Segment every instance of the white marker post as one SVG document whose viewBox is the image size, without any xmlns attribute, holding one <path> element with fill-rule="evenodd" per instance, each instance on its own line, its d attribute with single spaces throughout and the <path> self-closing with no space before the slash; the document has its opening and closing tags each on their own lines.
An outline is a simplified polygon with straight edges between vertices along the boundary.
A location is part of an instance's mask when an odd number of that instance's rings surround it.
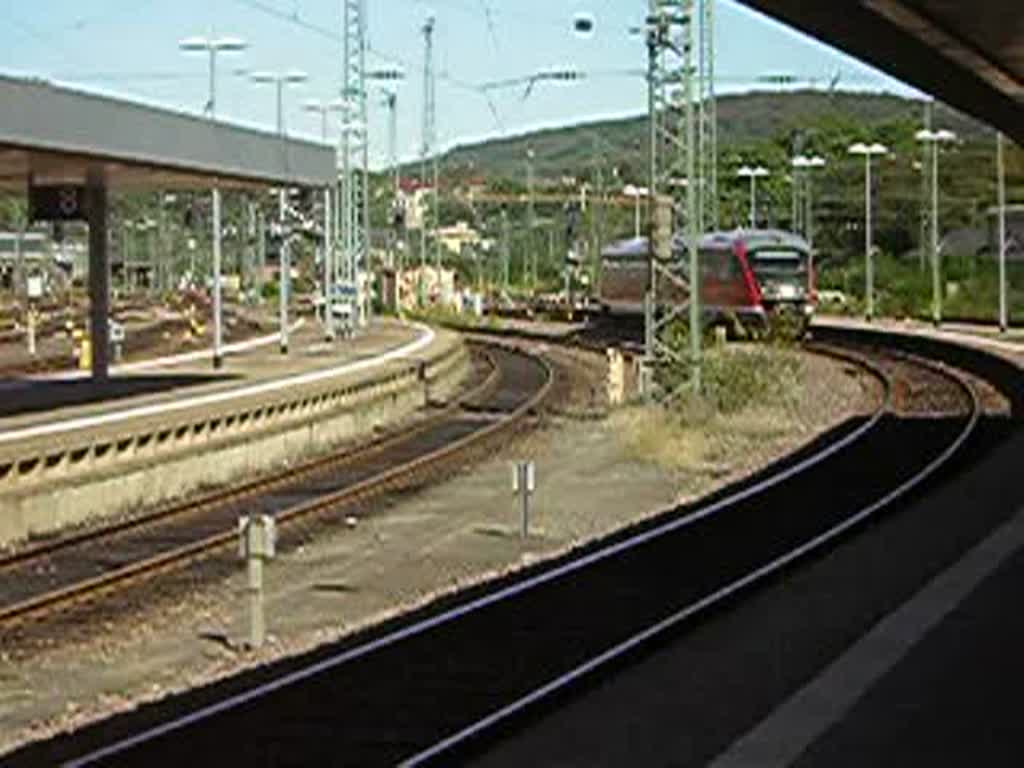
<svg viewBox="0 0 1024 768">
<path fill-rule="evenodd" d="M 268 515 L 239 517 L 238 525 L 240 538 L 239 545 L 239 554 L 247 563 L 250 624 L 249 645 L 251 649 L 261 648 L 265 641 L 265 627 L 263 581 L 263 561 L 273 559 L 276 553 L 276 527 L 274 518 Z"/>
<path fill-rule="evenodd" d="M 529 534 L 530 500 L 536 489 L 536 480 L 535 465 L 532 461 L 518 462 L 513 466 L 513 492 L 521 498 L 521 538 L 525 540 Z"/>
</svg>

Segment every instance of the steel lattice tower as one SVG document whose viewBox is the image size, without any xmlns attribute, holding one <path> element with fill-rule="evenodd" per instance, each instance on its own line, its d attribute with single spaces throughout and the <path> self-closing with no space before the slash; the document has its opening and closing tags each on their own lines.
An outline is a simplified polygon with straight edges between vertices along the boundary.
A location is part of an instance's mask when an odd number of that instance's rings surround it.
<svg viewBox="0 0 1024 768">
<path fill-rule="evenodd" d="M 701 322 L 699 290 L 690 290 L 688 275 L 698 275 L 698 241 L 701 231 L 701 184 L 698 158 L 697 103 L 700 98 L 696 88 L 699 73 L 696 64 L 697 0 L 650 0 L 647 24 L 649 107 L 649 185 L 650 278 L 645 315 L 646 388 L 649 394 L 665 397 L 673 395 L 661 385 L 659 373 L 684 362 L 666 338 L 679 316 L 688 309 L 692 384 L 700 388 Z M 681 212 L 685 229 L 686 255 L 681 259 L 671 247 L 666 253 L 656 254 L 654 212 L 659 199 L 671 199 L 669 229 L 675 232 Z M 672 301 L 666 293 L 680 289 L 691 298 L 685 305 Z"/>
<path fill-rule="evenodd" d="M 715 86 L 715 0 L 699 0 L 698 106 L 698 143 L 699 161 L 698 174 L 700 178 L 699 227 L 702 232 L 711 229 L 717 229 L 719 225 L 717 108 Z"/>
<path fill-rule="evenodd" d="M 357 315 L 359 324 L 364 326 L 368 319 L 369 298 L 358 287 L 361 282 L 361 276 L 369 271 L 368 140 L 366 69 L 366 0 L 343 0 L 343 50 L 342 95 L 344 106 L 341 136 L 341 174 L 339 216 L 340 221 L 341 257 L 338 266 L 341 282 L 350 287 L 357 287 Z"/>
<path fill-rule="evenodd" d="M 428 175 L 427 166 L 430 162 L 432 220 L 436 227 L 438 220 L 438 175 L 436 137 L 436 78 L 434 64 L 434 41 L 435 17 L 429 16 L 422 29 L 424 37 L 423 96 L 421 163 L 421 181 L 425 183 Z M 426 259 L 426 240 L 428 217 L 425 210 L 421 224 L 421 267 Z M 435 265 L 440 270 L 440 243 L 435 236 Z"/>
</svg>

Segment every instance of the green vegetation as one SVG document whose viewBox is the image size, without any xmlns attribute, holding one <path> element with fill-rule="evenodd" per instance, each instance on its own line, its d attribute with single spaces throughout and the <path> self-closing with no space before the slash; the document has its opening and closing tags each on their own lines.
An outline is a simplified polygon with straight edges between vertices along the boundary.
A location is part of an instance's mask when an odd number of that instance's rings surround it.
<svg viewBox="0 0 1024 768">
<path fill-rule="evenodd" d="M 947 317 L 958 317 L 995 322 L 998 318 L 998 266 L 990 259 L 975 259 L 963 257 L 953 257 L 945 260 L 940 281 L 943 297 L 943 314 Z M 930 319 L 933 290 L 930 266 L 913 259 L 897 259 L 887 254 L 875 258 L 875 289 L 876 313 L 898 318 Z M 845 306 L 823 306 L 825 311 L 858 315 L 864 312 L 865 290 L 865 265 L 863 257 L 849 259 L 837 264 L 824 266 L 819 277 L 822 289 L 842 291 L 848 299 Z M 1011 322 L 1024 323 L 1024 264 L 1010 263 L 1008 267 L 1008 304 Z"/>
<path fill-rule="evenodd" d="M 792 441 L 805 430 L 799 403 L 808 389 L 819 384 L 810 380 L 804 358 L 794 346 L 728 345 L 707 350 L 704 368 L 705 388 L 700 396 L 684 389 L 669 406 L 633 404 L 611 415 L 617 432 L 623 435 L 631 454 L 638 459 L 652 461 L 672 471 L 689 476 L 696 482 L 695 491 L 711 480 L 743 465 L 751 456 L 767 450 L 781 441 Z"/>
<path fill-rule="evenodd" d="M 536 178 L 552 181 L 564 176 L 589 177 L 601 161 L 624 180 L 644 183 L 648 139 L 645 115 L 545 130 L 455 147 L 442 158 L 445 178 L 480 176 L 490 179 L 503 178 L 525 186 L 527 149 L 533 149 Z M 783 141 L 802 129 L 823 130 L 825 142 L 851 125 L 871 131 L 878 130 L 877 138 L 883 142 L 894 138 L 894 126 L 920 123 L 922 106 L 919 101 L 882 93 L 807 90 L 799 91 L 761 91 L 721 96 L 718 103 L 719 135 L 722 147 L 730 152 Z M 988 136 L 984 126 L 940 104 L 936 107 L 935 124 L 947 127 L 972 141 Z M 419 175 L 418 163 L 404 167 L 406 175 Z M 848 143 L 836 148 L 844 155 Z"/>
</svg>

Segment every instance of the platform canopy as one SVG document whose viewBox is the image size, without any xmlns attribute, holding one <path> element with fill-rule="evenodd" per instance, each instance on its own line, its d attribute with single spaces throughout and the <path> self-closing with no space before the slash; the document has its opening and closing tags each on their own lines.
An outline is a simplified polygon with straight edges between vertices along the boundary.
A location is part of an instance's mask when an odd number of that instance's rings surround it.
<svg viewBox="0 0 1024 768">
<path fill-rule="evenodd" d="M 807 0 L 740 0 L 747 5 L 811 34 L 999 129 L 1024 145 L 1024 17 L 1021 0 L 832 0 L 814 2 Z"/>
<path fill-rule="evenodd" d="M 101 172 L 108 187 L 148 187 L 166 189 L 209 186 L 215 179 L 220 187 L 287 186 L 326 187 L 336 180 L 335 150 L 330 146 L 280 137 L 273 133 L 251 130 L 195 116 L 56 86 L 44 80 L 0 77 L 0 188 L 23 191 L 31 177 L 42 183 L 83 183 L 88 172 Z"/>
</svg>

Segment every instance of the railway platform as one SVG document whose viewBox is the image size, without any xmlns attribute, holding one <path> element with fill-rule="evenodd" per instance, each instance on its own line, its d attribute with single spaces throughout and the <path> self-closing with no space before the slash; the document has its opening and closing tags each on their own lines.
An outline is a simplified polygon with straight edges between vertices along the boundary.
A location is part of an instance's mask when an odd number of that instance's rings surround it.
<svg viewBox="0 0 1024 768">
<path fill-rule="evenodd" d="M 1019 651 L 1024 639 L 1024 615 L 1013 606 L 1024 585 L 1024 494 L 1018 484 L 997 480 L 1019 470 L 1020 434 L 985 468 L 990 485 L 984 498 L 954 498 L 944 503 L 973 520 L 961 523 L 956 533 L 945 523 L 933 535 L 961 539 L 971 527 L 973 545 L 878 622 L 817 675 L 785 700 L 713 762 L 715 768 L 750 766 L 901 766 L 1018 765 L 1023 747 L 1018 699 L 1024 680 L 1024 662 Z M 1000 516 L 998 498 L 1015 513 Z M 983 535 L 975 516 L 993 525 Z M 985 505 L 968 516 L 972 503 Z M 931 543 L 918 549 L 935 549 Z"/>
<path fill-rule="evenodd" d="M 243 473 L 268 469 L 346 440 L 356 439 L 387 423 L 404 418 L 434 398 L 446 396 L 468 370 L 468 354 L 455 334 L 383 318 L 358 337 L 327 344 L 315 322 L 302 323 L 291 333 L 291 354 L 281 355 L 276 334 L 234 345 L 221 370 L 212 371 L 208 350 L 132 363 L 113 369 L 111 379 L 103 384 L 70 373 L 0 381 L 0 545 L 141 506 L 150 506 L 182 496 L 197 488 L 227 482 Z"/>
<path fill-rule="evenodd" d="M 1024 329 L 1018 328 L 1010 329 L 1004 335 L 994 326 L 956 322 L 944 323 L 938 328 L 926 322 L 911 320 L 878 319 L 870 323 L 860 318 L 820 315 L 814 319 L 814 326 L 827 328 L 832 327 L 857 328 L 863 330 L 872 330 L 889 331 L 947 341 L 992 352 L 1024 366 Z"/>
</svg>

